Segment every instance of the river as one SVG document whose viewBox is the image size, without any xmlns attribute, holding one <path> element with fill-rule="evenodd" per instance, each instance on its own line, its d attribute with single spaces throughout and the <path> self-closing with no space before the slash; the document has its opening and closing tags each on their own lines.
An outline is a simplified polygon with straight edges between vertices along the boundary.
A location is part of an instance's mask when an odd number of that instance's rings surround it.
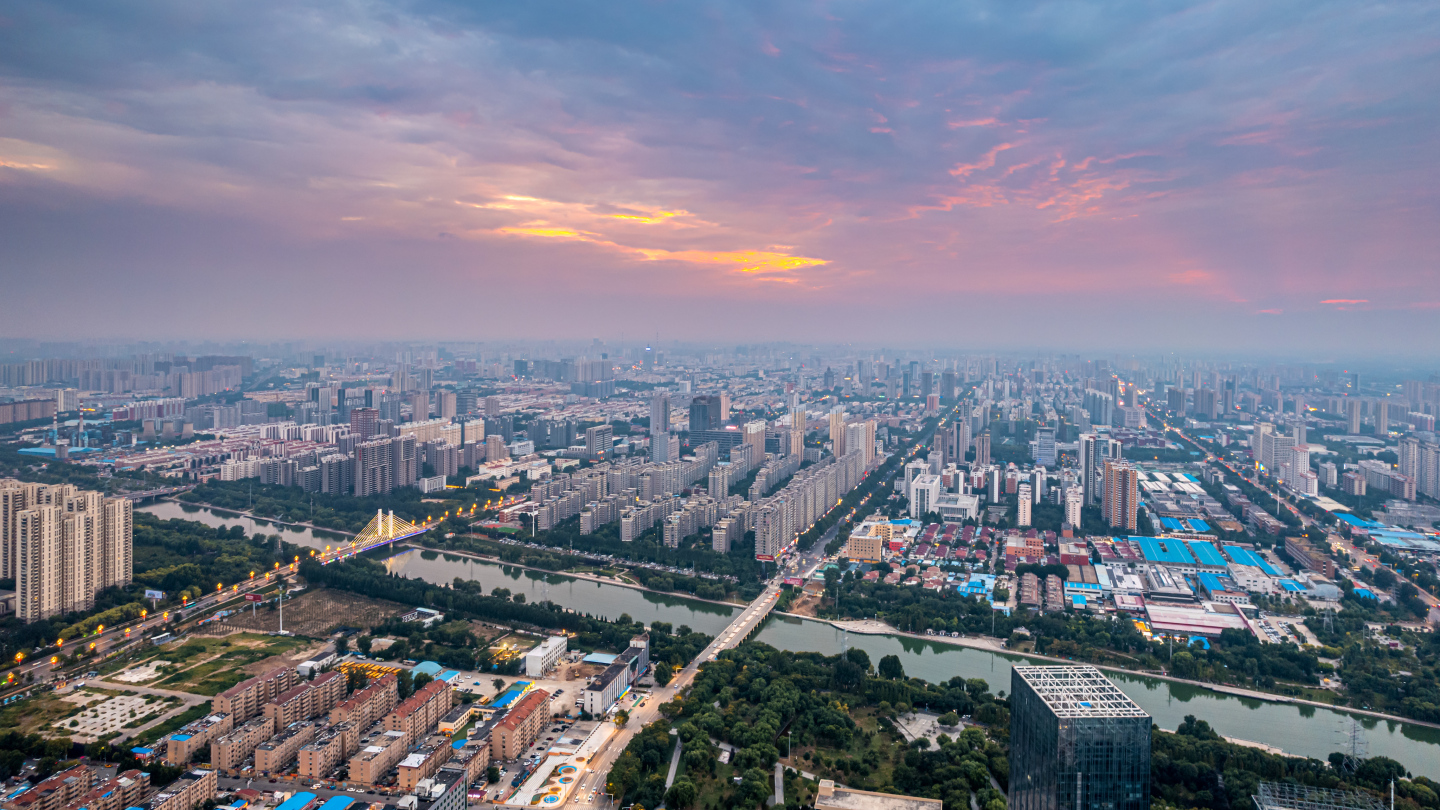
<svg viewBox="0 0 1440 810">
<path fill-rule="evenodd" d="M 226 510 L 191 505 L 173 501 L 163 500 L 150 504 L 137 507 L 135 511 L 147 513 L 162 519 L 180 519 L 197 522 L 213 527 L 240 525 L 248 536 L 257 533 L 268 535 L 279 534 L 284 541 L 319 550 L 342 540 L 348 541 L 349 535 L 280 524 L 246 517 Z"/>
<path fill-rule="evenodd" d="M 1221 735 L 1275 746 L 1291 754 L 1325 759 L 1332 752 L 1347 749 L 1352 719 L 1358 719 L 1370 754 L 1392 757 L 1416 774 L 1440 775 L 1440 729 L 1358 716 L 1342 711 L 1244 698 L 1140 675 L 1107 672 L 1107 676 L 1153 717 L 1161 728 L 1174 730 L 1187 714 L 1207 720 Z M 648 624 L 658 620 L 713 635 L 728 626 L 736 608 L 701 601 L 412 548 L 383 560 L 391 572 L 448 586 L 457 577 L 481 582 L 487 591 L 499 586 L 525 595 L 528 602 L 547 600 L 577 611 L 613 620 L 623 614 Z M 837 654 L 844 645 L 865 650 L 873 663 L 891 653 L 900 657 L 906 673 L 935 683 L 957 676 L 986 679 L 992 692 L 1010 691 L 1011 665 L 1026 661 L 1021 657 L 896 636 L 847 634 L 823 622 L 777 615 L 769 620 L 756 638 L 779 649 Z M 193 520 L 213 526 L 241 524 L 247 532 L 278 533 L 287 541 L 322 549 L 337 536 L 256 521 L 221 511 L 164 502 L 140 508 L 160 517 Z"/>
</svg>

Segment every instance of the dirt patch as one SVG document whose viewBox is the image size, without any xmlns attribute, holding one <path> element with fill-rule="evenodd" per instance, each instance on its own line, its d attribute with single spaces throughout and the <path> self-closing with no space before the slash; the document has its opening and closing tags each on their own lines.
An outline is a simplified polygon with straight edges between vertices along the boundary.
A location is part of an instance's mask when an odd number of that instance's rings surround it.
<svg viewBox="0 0 1440 810">
<path fill-rule="evenodd" d="M 787 612 L 810 617 L 815 617 L 817 614 L 817 609 L 820 603 L 821 596 L 812 594 L 804 594 L 795 600 Z"/>
<path fill-rule="evenodd" d="M 605 668 L 599 665 L 578 663 L 567 663 L 560 666 L 558 675 L 561 680 L 582 680 L 599 675 Z"/>
<path fill-rule="evenodd" d="M 341 626 L 364 630 L 409 609 L 395 603 L 327 589 L 308 591 L 292 599 L 287 599 L 284 608 L 285 630 L 301 636 L 322 639 Z M 249 609 L 242 609 L 224 621 L 225 626 L 239 630 L 273 632 L 279 629 L 279 610 L 272 610 L 267 606 L 252 613 Z"/>
</svg>

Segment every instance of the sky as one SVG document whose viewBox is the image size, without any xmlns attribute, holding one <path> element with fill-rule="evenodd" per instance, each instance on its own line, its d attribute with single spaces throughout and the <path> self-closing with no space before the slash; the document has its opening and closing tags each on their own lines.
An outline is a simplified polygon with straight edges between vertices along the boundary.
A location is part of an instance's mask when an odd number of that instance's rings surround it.
<svg viewBox="0 0 1440 810">
<path fill-rule="evenodd" d="M 525 337 L 841 341 L 988 346 L 1428 354 L 1440 351 L 1440 3 L 1357 3 L 1353 0 L 1057 3 L 937 2 L 344 2 L 41 2 L 11 0 L 0 7 L 0 327 L 6 337 L 495 339 Z"/>
</svg>

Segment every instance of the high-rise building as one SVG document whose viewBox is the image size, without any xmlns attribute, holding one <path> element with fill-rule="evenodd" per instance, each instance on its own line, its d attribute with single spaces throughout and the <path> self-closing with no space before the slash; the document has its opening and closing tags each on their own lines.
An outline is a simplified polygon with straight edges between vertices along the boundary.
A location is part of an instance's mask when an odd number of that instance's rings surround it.
<svg viewBox="0 0 1440 810">
<path fill-rule="evenodd" d="M 356 444 L 353 459 L 353 471 L 350 479 L 353 485 L 355 496 L 361 498 L 376 494 L 387 494 L 394 489 L 393 471 L 391 465 L 390 438 L 376 438 Z"/>
<path fill-rule="evenodd" d="M 438 418 L 447 419 L 453 419 L 457 413 L 457 397 L 455 392 L 446 390 L 440 390 L 435 392 L 435 403 L 434 412 Z"/>
<path fill-rule="evenodd" d="M 987 432 L 977 434 L 974 438 L 975 453 L 974 464 L 983 466 L 990 463 L 990 455 L 991 435 Z"/>
<path fill-rule="evenodd" d="M 509 458 L 509 452 L 503 437 L 499 435 L 491 435 L 486 437 L 485 452 L 485 459 L 487 463 L 498 461 L 502 461 Z"/>
<path fill-rule="evenodd" d="M 429 419 L 430 415 L 430 395 L 428 391 L 417 391 L 409 397 L 412 413 L 412 421 L 423 421 Z"/>
<path fill-rule="evenodd" d="M 1388 426 L 1389 404 L 1388 400 L 1382 398 L 1377 400 L 1374 404 L 1375 435 L 1383 438 L 1387 435 L 1389 430 Z"/>
<path fill-rule="evenodd" d="M 1015 810 L 1148 810 L 1151 802 L 1151 717 L 1093 666 L 1019 666 L 1012 668 L 1009 806 Z"/>
<path fill-rule="evenodd" d="M 1077 487 L 1071 487 L 1065 491 L 1064 500 L 1065 523 L 1069 524 L 1078 532 L 1082 525 L 1083 491 Z"/>
<path fill-rule="evenodd" d="M 763 460 L 765 456 L 766 423 L 762 420 L 753 420 L 743 425 L 743 442 L 753 448 L 753 458 Z"/>
<path fill-rule="evenodd" d="M 1080 436 L 1078 444 L 1080 457 L 1079 464 L 1083 501 L 1085 505 L 1092 505 L 1101 499 L 1101 480 L 1106 460 L 1119 458 L 1121 454 L 1120 443 L 1103 435 L 1087 433 Z"/>
<path fill-rule="evenodd" d="M 940 389 L 939 393 L 943 401 L 950 402 L 956 400 L 957 390 L 957 379 L 955 371 L 951 370 L 946 370 L 941 373 Z"/>
<path fill-rule="evenodd" d="M 484 415 L 488 418 L 498 418 L 501 414 L 501 402 L 499 396 L 492 395 L 486 397 L 484 403 Z"/>
<path fill-rule="evenodd" d="M 1055 429 L 1051 427 L 1038 427 L 1035 432 L 1036 447 L 1035 452 L 1035 464 L 1043 466 L 1054 466 L 1056 462 L 1056 446 Z"/>
<path fill-rule="evenodd" d="M 1346 399 L 1347 433 L 1354 435 L 1359 435 L 1361 427 L 1361 400 L 1355 397 L 1351 397 Z"/>
<path fill-rule="evenodd" d="M 1138 472 L 1128 461 L 1113 460 L 1105 463 L 1103 473 L 1104 499 L 1102 505 L 1102 515 L 1111 527 L 1124 529 L 1133 532 L 1138 530 L 1138 501 L 1139 497 Z"/>
<path fill-rule="evenodd" d="M 591 459 L 605 459 L 610 457 L 613 446 L 613 427 L 608 424 L 589 427 L 585 433 L 585 443 L 587 456 Z"/>
<path fill-rule="evenodd" d="M 355 408 L 350 411 L 349 418 L 351 433 L 359 441 L 366 441 L 375 436 L 378 430 L 379 412 L 376 408 Z"/>
<path fill-rule="evenodd" d="M 6 511 L 0 516 L 13 523 L 6 530 L 4 555 L 13 567 L 17 593 L 16 614 L 26 623 L 93 607 L 95 594 L 108 587 L 128 585 L 133 577 L 133 504 L 125 498 L 105 498 L 102 493 L 78 490 L 72 485 L 23 484 L 12 480 L 0 481 L 0 504 Z"/>
<path fill-rule="evenodd" d="M 1017 508 L 1016 527 L 1023 527 L 1030 526 L 1032 522 L 1032 511 L 1033 503 L 1031 486 L 1027 484 L 1019 484 L 1017 488 Z"/>
<path fill-rule="evenodd" d="M 847 451 L 845 431 L 845 413 L 843 407 L 836 406 L 829 415 L 829 434 L 833 453 L 836 458 L 843 457 Z"/>
<path fill-rule="evenodd" d="M 721 397 L 714 395 L 705 395 L 692 398 L 689 410 L 689 431 L 693 432 L 705 430 L 718 430 L 722 429 L 724 422 Z"/>
<path fill-rule="evenodd" d="M 656 463 L 665 463 L 679 460 L 669 454 L 671 448 L 670 435 L 670 400 L 667 394 L 657 394 L 650 399 L 649 413 L 651 444 L 651 462 Z"/>
</svg>

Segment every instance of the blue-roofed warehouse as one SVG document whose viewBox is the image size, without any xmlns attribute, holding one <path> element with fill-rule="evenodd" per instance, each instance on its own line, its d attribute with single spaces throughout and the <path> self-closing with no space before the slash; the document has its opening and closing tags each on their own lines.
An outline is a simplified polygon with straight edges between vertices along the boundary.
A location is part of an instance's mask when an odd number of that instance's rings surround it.
<svg viewBox="0 0 1440 810">
<path fill-rule="evenodd" d="M 1189 541 L 1187 545 L 1200 565 L 1220 570 L 1224 570 L 1226 566 L 1226 561 L 1212 543 L 1205 541 Z"/>
<path fill-rule="evenodd" d="M 1279 577 L 1281 573 L 1252 550 L 1240 546 L 1228 545 L 1223 547 L 1225 552 L 1235 564 L 1260 568 L 1266 574 L 1273 577 Z"/>
<path fill-rule="evenodd" d="M 1193 565 L 1195 561 L 1181 540 L 1145 537 L 1131 537 L 1130 540 L 1137 542 L 1146 561 L 1156 563 L 1166 564 Z"/>
</svg>

